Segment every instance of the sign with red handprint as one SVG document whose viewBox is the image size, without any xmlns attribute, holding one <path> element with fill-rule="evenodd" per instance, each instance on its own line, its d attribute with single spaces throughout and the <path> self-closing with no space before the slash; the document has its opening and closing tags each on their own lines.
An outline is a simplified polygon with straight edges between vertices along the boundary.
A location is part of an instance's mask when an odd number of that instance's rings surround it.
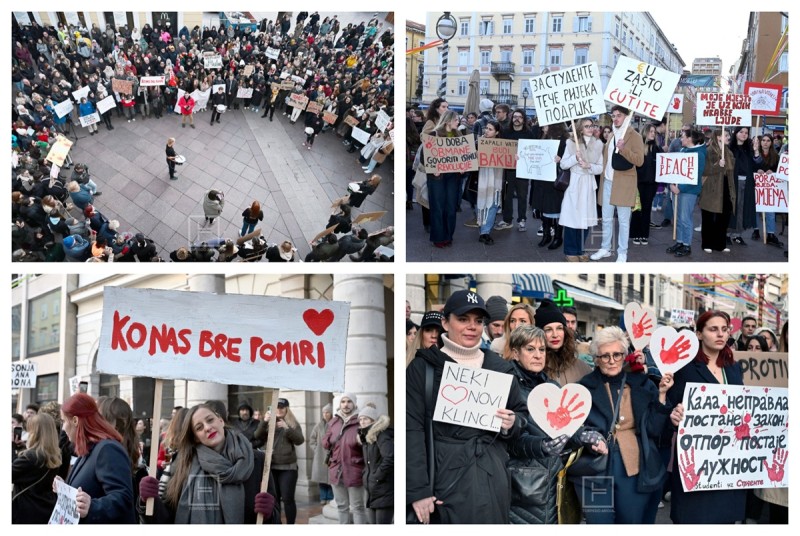
<svg viewBox="0 0 800 536">
<path fill-rule="evenodd" d="M 667 110 L 668 113 L 676 113 L 681 114 L 683 110 L 684 95 L 680 93 L 673 94 L 673 95 Z"/>
<path fill-rule="evenodd" d="M 656 328 L 656 319 L 655 314 L 651 309 L 643 307 L 638 303 L 632 302 L 626 305 L 624 312 L 624 320 L 626 329 L 632 344 L 636 350 L 642 350 L 649 342 Z"/>
<path fill-rule="evenodd" d="M 532 390 L 528 397 L 528 409 L 534 421 L 549 437 L 554 438 L 565 434 L 571 437 L 585 421 L 589 414 L 592 404 L 591 394 L 586 388 L 578 384 L 568 384 L 561 388 L 553 384 L 547 383 L 538 386 Z"/>
<path fill-rule="evenodd" d="M 669 326 L 662 326 L 653 333 L 650 343 L 650 352 L 658 368 L 663 374 L 676 372 L 692 361 L 697 355 L 699 348 L 699 342 L 695 333 L 690 330 L 677 331 Z"/>
</svg>

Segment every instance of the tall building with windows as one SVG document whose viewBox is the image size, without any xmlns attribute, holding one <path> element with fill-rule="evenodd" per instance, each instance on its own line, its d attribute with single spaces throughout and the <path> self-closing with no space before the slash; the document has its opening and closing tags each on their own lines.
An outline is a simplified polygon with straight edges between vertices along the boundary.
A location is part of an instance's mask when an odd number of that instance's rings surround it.
<svg viewBox="0 0 800 536">
<path fill-rule="evenodd" d="M 529 85 L 529 78 L 548 72 L 589 62 L 597 62 L 605 87 L 621 54 L 633 57 L 674 72 L 682 72 L 685 64 L 650 13 L 570 11 L 553 12 L 537 11 L 495 13 L 452 12 L 457 24 L 456 35 L 448 42 L 449 54 L 446 97 L 452 108 L 461 109 L 465 105 L 470 75 L 476 69 L 480 72 L 480 93 L 496 103 L 505 103 L 513 107 L 525 107 L 529 115 L 536 113 L 531 99 L 524 100 L 523 92 Z M 429 103 L 435 98 L 442 72 L 442 47 L 425 50 L 425 74 L 423 84 L 423 102 Z M 440 12 L 429 12 L 426 23 L 426 41 L 437 39 L 435 28 Z"/>
<path fill-rule="evenodd" d="M 421 84 L 424 73 L 424 56 L 423 52 L 417 52 L 406 55 L 406 102 L 420 102 L 422 95 L 421 88 Z M 406 22 L 406 50 L 412 50 L 425 45 L 425 25 L 408 20 Z"/>
</svg>

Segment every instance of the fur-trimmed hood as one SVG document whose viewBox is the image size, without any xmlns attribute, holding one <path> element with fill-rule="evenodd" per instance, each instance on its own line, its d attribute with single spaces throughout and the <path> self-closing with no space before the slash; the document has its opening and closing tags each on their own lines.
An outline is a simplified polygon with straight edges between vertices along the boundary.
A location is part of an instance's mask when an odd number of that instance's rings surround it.
<svg viewBox="0 0 800 536">
<path fill-rule="evenodd" d="M 366 433 L 366 443 L 372 444 L 377 441 L 377 437 L 380 433 L 389 428 L 390 424 L 390 419 L 388 415 L 381 415 L 369 428 Z M 363 434 L 359 433 L 358 438 L 359 444 L 363 444 L 362 438 Z"/>
</svg>

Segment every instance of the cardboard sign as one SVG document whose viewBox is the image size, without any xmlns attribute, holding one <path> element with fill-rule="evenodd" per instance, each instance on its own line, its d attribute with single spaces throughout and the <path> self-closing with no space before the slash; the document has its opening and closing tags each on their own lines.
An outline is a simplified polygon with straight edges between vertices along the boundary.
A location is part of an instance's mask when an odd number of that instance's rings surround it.
<svg viewBox="0 0 800 536">
<path fill-rule="evenodd" d="M 60 479 L 56 479 L 55 482 L 57 494 L 57 501 L 50 518 L 47 524 L 62 525 L 75 525 L 79 524 L 80 517 L 77 510 L 77 489 L 70 486 Z"/>
<path fill-rule="evenodd" d="M 213 56 L 206 56 L 203 58 L 204 64 L 205 69 L 212 69 L 223 68 L 223 63 L 221 55 L 215 55 Z"/>
<path fill-rule="evenodd" d="M 80 102 L 81 98 L 88 97 L 89 91 L 90 90 L 89 86 L 84 86 L 72 92 L 73 97 L 75 101 Z"/>
<path fill-rule="evenodd" d="M 762 173 L 754 173 L 756 200 L 756 211 L 761 212 L 788 213 L 788 182 L 777 178 L 774 174 Z"/>
<path fill-rule="evenodd" d="M 677 462 L 684 491 L 690 492 L 708 490 L 788 487 L 788 472 L 786 468 L 789 453 L 788 438 L 788 389 L 783 388 L 691 383 L 687 383 L 683 396 L 684 417 L 678 428 L 677 443 Z"/>
<path fill-rule="evenodd" d="M 323 113 L 323 121 L 331 125 L 335 123 L 338 117 L 338 115 L 331 112 L 325 111 Z"/>
<path fill-rule="evenodd" d="M 656 182 L 664 183 L 696 185 L 698 180 L 698 169 L 699 159 L 697 153 L 660 153 L 656 155 L 657 159 L 656 174 Z"/>
<path fill-rule="evenodd" d="M 12 376 L 11 379 L 11 389 L 28 388 L 36 388 L 37 368 L 37 364 L 33 362 L 26 362 L 12 362 L 11 367 Z"/>
<path fill-rule="evenodd" d="M 338 225 L 338 224 L 332 226 L 327 228 L 314 237 L 310 243 L 312 246 L 320 242 L 322 238 L 330 234 L 332 234 Z"/>
<path fill-rule="evenodd" d="M 133 94 L 133 82 L 129 80 L 114 78 L 112 78 L 112 91 L 122 94 Z"/>
<path fill-rule="evenodd" d="M 351 135 L 354 139 L 365 145 L 369 142 L 370 138 L 370 134 L 368 132 L 356 127 L 352 129 Z"/>
<path fill-rule="evenodd" d="M 308 102 L 308 98 L 302 93 L 289 93 L 289 105 L 295 108 L 299 108 L 304 111 Z"/>
<path fill-rule="evenodd" d="M 669 71 L 626 56 L 620 56 L 607 86 L 604 96 L 605 100 L 613 105 L 621 105 L 636 113 L 640 114 L 652 119 L 660 120 L 667 111 L 680 78 L 680 74 Z"/>
<path fill-rule="evenodd" d="M 61 118 L 67 115 L 72 111 L 74 107 L 72 102 L 69 98 L 64 101 L 59 103 L 54 106 L 54 110 L 58 117 Z"/>
<path fill-rule="evenodd" d="M 788 387 L 788 353 L 778 352 L 766 352 L 734 351 L 734 359 L 741 365 L 745 384 L 751 386 L 774 387 Z"/>
<path fill-rule="evenodd" d="M 56 142 L 51 147 L 47 155 L 46 160 L 61 167 L 63 167 L 66 157 L 74 142 L 64 136 L 59 134 L 56 138 Z"/>
<path fill-rule="evenodd" d="M 776 178 L 783 180 L 788 181 L 789 177 L 789 153 L 787 152 L 779 155 L 779 162 L 777 170 L 774 174 Z"/>
<path fill-rule="evenodd" d="M 747 94 L 698 93 L 696 105 L 696 124 L 714 126 L 745 126 L 750 127 L 752 122 L 751 105 L 751 99 Z"/>
<path fill-rule="evenodd" d="M 426 173 L 463 173 L 478 170 L 478 160 L 473 133 L 464 136 L 446 137 L 423 135 L 422 140 L 424 146 L 422 156 Z"/>
<path fill-rule="evenodd" d="M 691 330 L 683 330 L 679 332 L 670 326 L 663 326 L 655 330 L 651 338 L 649 347 L 651 355 L 659 370 L 663 374 L 676 372 L 692 361 L 697 355 L 700 344 L 695 332 Z"/>
<path fill-rule="evenodd" d="M 88 115 L 78 117 L 80 121 L 81 126 L 85 128 L 89 126 L 99 122 L 101 120 L 99 113 L 95 112 Z"/>
<path fill-rule="evenodd" d="M 683 93 L 677 93 L 672 96 L 672 99 L 667 109 L 667 113 L 682 114 L 683 109 L 684 97 Z"/>
<path fill-rule="evenodd" d="M 494 138 L 479 137 L 478 142 L 478 165 L 482 168 L 491 168 L 516 169 L 517 165 L 517 140 L 509 140 Z"/>
<path fill-rule="evenodd" d="M 245 65 L 244 70 L 243 72 L 244 76 L 248 76 L 252 75 L 256 67 L 252 64 L 247 64 L 249 65 Z"/>
<path fill-rule="evenodd" d="M 502 421 L 496 415 L 496 410 L 505 408 L 513 376 L 493 371 L 460 366 L 449 361 L 444 363 L 443 371 L 433 417 L 434 421 L 474 428 L 499 432 Z"/>
<path fill-rule="evenodd" d="M 265 53 L 264 51 L 265 56 L 276 61 L 280 53 L 280 50 L 275 48 L 269 47 L 267 47 Z"/>
<path fill-rule="evenodd" d="M 375 212 L 369 212 L 360 214 L 354 221 L 353 219 L 353 225 L 370 222 L 371 221 L 379 221 L 386 213 L 386 211 L 377 211 Z"/>
<path fill-rule="evenodd" d="M 760 83 L 747 81 L 744 86 L 744 94 L 750 96 L 751 100 L 751 112 L 757 115 L 774 116 L 780 115 L 780 109 L 784 86 L 777 84 Z"/>
<path fill-rule="evenodd" d="M 642 350 L 650 341 L 656 326 L 656 317 L 654 312 L 649 308 L 643 307 L 638 303 L 632 302 L 625 305 L 624 316 L 624 321 L 626 330 L 632 345 L 637 350 Z"/>
<path fill-rule="evenodd" d="M 105 98 L 97 103 L 97 109 L 100 114 L 103 114 L 108 111 L 116 107 L 116 102 L 113 95 L 109 95 L 109 96 Z"/>
<path fill-rule="evenodd" d="M 142 87 L 161 86 L 165 85 L 165 75 L 159 76 L 144 76 L 140 77 L 139 85 Z"/>
<path fill-rule="evenodd" d="M 104 292 L 103 320 L 96 368 L 106 373 L 231 384 L 316 391 L 342 391 L 344 387 L 344 370 L 350 306 L 343 302 L 309 300 L 229 294 L 225 295 L 105 286 Z M 221 311 L 237 311 L 242 314 L 220 314 Z"/>
<path fill-rule="evenodd" d="M 531 94 L 539 122 L 543 126 L 558 122 L 562 122 L 588 116 L 606 113 L 606 106 L 602 96 L 602 81 L 596 61 L 574 67 L 561 69 L 557 71 L 531 78 L 530 83 Z"/>
<path fill-rule="evenodd" d="M 309 100 L 307 104 L 306 111 L 310 113 L 315 115 L 319 114 L 320 111 L 322 111 L 322 105 L 319 103 L 315 101 L 311 101 Z"/>
<path fill-rule="evenodd" d="M 377 115 L 375 119 L 375 125 L 381 132 L 385 131 L 385 130 L 391 121 L 391 118 L 382 110 L 380 110 Z"/>
<path fill-rule="evenodd" d="M 286 79 L 281 82 L 280 87 L 281 90 L 290 90 L 294 88 L 294 83 L 290 80 Z"/>
<path fill-rule="evenodd" d="M 527 400 L 528 411 L 536 424 L 552 439 L 562 435 L 573 436 L 583 424 L 588 416 L 592 406 L 592 397 L 587 388 L 578 384 L 568 384 L 562 387 L 549 383 L 543 383 L 534 388 L 530 393 Z"/>
<path fill-rule="evenodd" d="M 554 182 L 556 179 L 559 168 L 554 159 L 557 155 L 558 148 L 559 144 L 559 140 L 525 140 L 519 139 L 518 144 L 516 174 L 517 178 L 521 178 Z"/>
<path fill-rule="evenodd" d="M 349 115 L 344 118 L 344 122 L 349 125 L 355 127 L 359 124 L 359 120 L 353 116 Z"/>
<path fill-rule="evenodd" d="M 240 88 L 242 87 L 238 88 L 236 97 L 239 98 L 252 98 L 253 89 L 251 88 Z"/>
<path fill-rule="evenodd" d="M 673 326 L 690 325 L 694 325 L 695 314 L 694 310 L 683 309 L 677 308 L 671 308 L 670 321 Z"/>
</svg>

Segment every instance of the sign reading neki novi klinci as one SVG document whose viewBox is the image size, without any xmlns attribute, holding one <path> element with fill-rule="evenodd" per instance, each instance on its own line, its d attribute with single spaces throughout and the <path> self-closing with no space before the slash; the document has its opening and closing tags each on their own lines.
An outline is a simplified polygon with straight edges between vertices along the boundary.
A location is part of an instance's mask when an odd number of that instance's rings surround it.
<svg viewBox="0 0 800 536">
<path fill-rule="evenodd" d="M 98 372 L 168 379 L 206 381 L 215 383 L 317 391 L 343 391 L 344 375 L 350 304 L 344 302 L 305 300 L 275 297 L 124 288 L 107 286 L 104 290 L 103 321 L 97 364 Z"/>
</svg>

